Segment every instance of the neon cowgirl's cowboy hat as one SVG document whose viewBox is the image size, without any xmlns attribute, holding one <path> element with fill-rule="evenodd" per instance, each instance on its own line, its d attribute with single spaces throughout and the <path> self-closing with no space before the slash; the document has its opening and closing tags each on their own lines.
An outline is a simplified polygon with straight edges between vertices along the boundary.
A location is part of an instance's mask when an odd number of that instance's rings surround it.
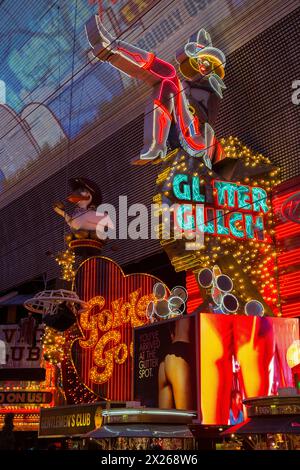
<svg viewBox="0 0 300 470">
<path fill-rule="evenodd" d="M 179 64 L 179 69 L 182 74 L 187 80 L 192 81 L 198 80 L 200 75 L 209 81 L 210 85 L 217 95 L 222 98 L 222 90 L 226 88 L 223 79 L 225 75 L 225 70 L 226 58 L 223 52 L 219 49 L 212 46 L 212 41 L 210 35 L 202 28 L 197 34 L 191 36 L 188 43 L 176 53 L 176 59 Z"/>
</svg>

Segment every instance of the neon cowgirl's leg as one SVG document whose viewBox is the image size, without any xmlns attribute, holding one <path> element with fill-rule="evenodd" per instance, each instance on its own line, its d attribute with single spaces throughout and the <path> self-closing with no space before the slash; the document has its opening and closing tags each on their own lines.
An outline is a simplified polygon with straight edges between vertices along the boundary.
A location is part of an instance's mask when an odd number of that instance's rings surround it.
<svg viewBox="0 0 300 470">
<path fill-rule="evenodd" d="M 135 46 L 122 41 L 118 40 L 115 48 L 113 52 L 122 56 L 134 64 L 142 68 L 148 69 L 155 58 L 154 54 L 143 50 Z"/>
<path fill-rule="evenodd" d="M 91 52 L 94 57 L 102 61 L 108 61 L 119 70 L 124 72 L 134 78 L 139 78 L 150 83 L 153 86 L 157 81 L 157 77 L 155 77 L 149 72 L 147 70 L 154 58 L 154 54 L 143 50 L 138 47 L 117 39 L 108 32 L 103 25 L 101 20 L 97 14 L 96 16 L 91 17 L 86 24 L 86 32 L 89 43 L 92 49 Z"/>
<path fill-rule="evenodd" d="M 92 49 L 93 54 L 101 60 L 107 60 L 113 63 L 118 68 L 125 71 L 136 78 L 135 72 L 139 69 L 149 70 L 156 77 L 158 81 L 164 78 L 176 78 L 176 70 L 172 65 L 158 58 L 152 53 L 144 50 L 134 45 L 125 42 L 116 38 L 109 33 L 103 25 L 101 19 L 97 14 L 90 18 L 86 24 L 86 32 L 88 40 Z M 119 56 L 120 60 L 114 60 L 114 56 Z M 126 65 L 129 70 L 126 70 Z"/>
<path fill-rule="evenodd" d="M 147 69 L 153 76 L 161 80 L 161 85 L 157 88 L 158 92 L 155 99 L 162 103 L 168 110 L 168 111 L 176 116 L 182 135 L 188 146 L 196 153 L 205 150 L 208 156 L 212 161 L 212 156 L 214 144 L 214 133 L 210 126 L 205 127 L 201 130 L 201 124 L 197 116 L 192 115 L 189 108 L 189 103 L 187 99 L 182 85 L 176 74 L 175 68 L 170 64 L 158 58 L 154 58 Z"/>
<path fill-rule="evenodd" d="M 171 65 L 155 57 L 152 61 L 143 68 L 149 74 L 156 83 L 153 87 L 153 92 L 145 111 L 144 122 L 144 146 L 141 151 L 139 159 L 134 159 L 133 163 L 138 164 L 142 164 L 149 160 L 153 160 L 157 158 L 164 158 L 167 153 L 167 141 L 169 134 L 173 116 L 175 111 L 175 101 L 178 94 L 178 89 L 175 68 Z"/>
<path fill-rule="evenodd" d="M 159 84 L 154 87 L 153 93 L 146 109 L 144 120 L 144 146 L 140 155 L 140 160 L 153 160 L 158 157 L 164 158 L 167 153 L 167 142 L 172 120 L 172 115 L 174 112 L 174 97 L 178 91 L 173 81 L 168 79 L 163 79 Z"/>
<path fill-rule="evenodd" d="M 146 65 L 143 67 L 146 69 L 154 75 L 160 80 L 169 79 L 171 80 L 176 79 L 177 75 L 175 67 L 171 64 L 167 62 L 166 62 L 159 58 L 154 56 L 152 60 Z"/>
<path fill-rule="evenodd" d="M 134 159 L 134 163 L 144 163 L 148 160 L 153 160 L 159 157 L 163 158 L 167 152 L 167 146 L 166 144 L 169 133 L 172 120 L 171 114 L 174 108 L 174 103 L 173 96 L 177 93 L 176 82 L 176 72 L 174 67 L 170 64 L 158 58 L 153 54 L 143 50 L 134 45 L 128 44 L 113 37 L 110 34 L 104 27 L 99 17 L 95 16 L 89 20 L 86 26 L 86 30 L 89 41 L 93 49 L 93 54 L 101 60 L 109 61 L 113 66 L 122 71 L 135 78 L 139 78 L 151 84 L 154 88 L 152 102 L 148 107 L 145 116 L 144 139 L 144 147 L 141 152 L 139 160 Z"/>
<path fill-rule="evenodd" d="M 203 151 L 207 146 L 205 139 L 205 133 L 203 129 L 201 129 L 201 124 L 197 116 L 192 114 L 189 108 L 189 103 L 187 99 L 181 82 L 178 79 L 178 85 L 179 91 L 178 96 L 176 102 L 176 113 L 183 140 L 184 140 L 189 148 L 195 152 Z"/>
<path fill-rule="evenodd" d="M 208 156 L 212 161 L 212 157 L 214 145 L 214 131 L 209 127 L 202 129 L 198 117 L 192 115 L 189 109 L 189 104 L 184 91 L 182 84 L 178 78 L 176 71 L 173 65 L 166 62 L 156 57 L 143 67 L 153 74 L 153 76 L 162 81 L 158 100 L 162 102 L 171 113 L 175 111 L 173 106 L 176 102 L 176 112 L 179 125 L 183 137 L 189 147 L 195 152 L 206 150 Z M 170 96 L 172 93 L 173 99 L 171 103 Z"/>
<path fill-rule="evenodd" d="M 134 78 L 138 78 L 154 86 L 162 82 L 167 79 L 174 82 L 174 86 L 178 89 L 178 81 L 175 67 L 171 64 L 157 57 L 152 53 L 143 50 L 135 46 L 126 43 L 122 41 L 117 41 L 117 46 L 114 50 L 114 57 L 111 57 L 110 62 L 118 68 L 123 70 Z"/>
</svg>

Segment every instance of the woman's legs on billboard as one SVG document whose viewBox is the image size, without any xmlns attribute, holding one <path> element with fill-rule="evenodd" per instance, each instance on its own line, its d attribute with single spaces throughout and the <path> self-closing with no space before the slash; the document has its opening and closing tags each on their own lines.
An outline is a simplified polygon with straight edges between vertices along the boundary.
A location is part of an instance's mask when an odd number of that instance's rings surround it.
<svg viewBox="0 0 300 470">
<path fill-rule="evenodd" d="M 219 315 L 213 314 L 200 314 L 200 384 L 201 404 L 202 420 L 203 424 L 227 424 L 229 413 L 232 384 L 232 356 L 234 348 L 233 341 L 233 337 L 232 316 Z"/>
<path fill-rule="evenodd" d="M 166 354 L 159 368 L 159 406 L 162 408 L 171 408 L 192 410 L 196 409 L 195 394 L 195 374 L 196 376 L 194 338 L 195 333 L 194 322 L 194 318 L 188 317 L 184 317 L 170 323 L 171 335 L 171 343 L 167 349 Z"/>
<path fill-rule="evenodd" d="M 158 377 L 158 404 L 159 408 L 165 409 L 169 409 L 174 408 L 174 404 L 172 388 L 171 384 L 168 381 L 166 376 L 165 365 L 165 360 L 160 364 L 159 368 Z"/>
<path fill-rule="evenodd" d="M 271 384 L 270 371 L 272 367 L 275 350 L 275 345 L 273 327 L 271 318 L 248 317 L 242 316 L 234 316 L 234 323 L 235 351 L 236 358 L 240 365 L 241 369 L 244 387 L 244 393 L 246 397 L 265 396 L 269 394 Z"/>
<path fill-rule="evenodd" d="M 170 408 L 191 410 L 195 408 L 195 404 L 193 402 L 193 391 L 191 390 L 193 382 L 191 375 L 192 372 L 189 364 L 184 359 L 173 354 L 168 354 L 160 365 L 159 372 L 159 408 Z"/>
</svg>

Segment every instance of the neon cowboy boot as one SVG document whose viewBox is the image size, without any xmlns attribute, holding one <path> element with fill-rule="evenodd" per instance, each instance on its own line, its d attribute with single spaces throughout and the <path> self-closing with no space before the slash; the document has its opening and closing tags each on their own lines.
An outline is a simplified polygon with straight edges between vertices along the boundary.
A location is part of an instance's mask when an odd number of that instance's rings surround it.
<svg viewBox="0 0 300 470">
<path fill-rule="evenodd" d="M 200 127 L 199 122 L 196 115 L 188 128 L 184 127 L 179 131 L 181 131 L 179 136 L 182 147 L 191 155 L 195 157 L 203 157 L 204 162 L 207 167 L 211 170 L 214 158 L 215 148 L 215 134 L 213 128 L 207 123 Z"/>
<path fill-rule="evenodd" d="M 144 138 L 144 146 L 139 157 L 132 160 L 132 164 L 142 165 L 152 160 L 165 157 L 167 153 L 167 140 L 169 133 L 172 120 L 172 116 L 164 105 L 157 100 L 154 100 L 154 107 L 153 111 L 148 113 L 145 121 Z"/>
<path fill-rule="evenodd" d="M 97 14 L 88 20 L 85 26 L 86 34 L 90 45 L 92 49 L 93 55 L 102 61 L 108 60 L 113 51 L 116 46 L 116 40 L 103 26 Z"/>
<path fill-rule="evenodd" d="M 99 61 L 109 61 L 119 69 L 132 76 L 136 77 L 138 68 L 142 70 L 147 68 L 154 58 L 154 54 L 145 51 L 137 47 L 115 38 L 105 29 L 98 15 L 95 15 L 87 22 L 85 27 L 87 36 L 92 49 L 92 53 Z"/>
</svg>

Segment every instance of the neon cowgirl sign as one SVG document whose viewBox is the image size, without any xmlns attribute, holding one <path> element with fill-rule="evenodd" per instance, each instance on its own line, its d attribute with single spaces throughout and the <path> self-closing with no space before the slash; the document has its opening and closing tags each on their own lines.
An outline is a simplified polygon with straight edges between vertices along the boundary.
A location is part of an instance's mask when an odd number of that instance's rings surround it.
<svg viewBox="0 0 300 470">
<path fill-rule="evenodd" d="M 211 36 L 203 29 L 191 37 L 184 47 L 177 51 L 176 58 L 179 71 L 171 64 L 157 57 L 152 53 L 113 37 L 103 26 L 101 18 L 97 14 L 86 23 L 86 31 L 91 50 L 91 55 L 98 60 L 108 62 L 118 69 L 130 76 L 144 81 L 151 85 L 153 91 L 145 113 L 144 126 L 144 145 L 139 157 L 132 160 L 133 164 L 143 164 L 160 158 L 164 159 L 168 152 L 168 139 L 172 148 L 180 146 L 190 155 L 196 157 L 203 157 L 206 166 L 210 168 L 224 158 L 224 150 L 216 138 L 212 127 L 217 111 L 217 103 L 223 96 L 223 91 L 226 87 L 224 82 L 226 58 L 222 51 L 212 45 Z M 172 126 L 177 136 L 176 143 L 171 143 Z"/>
<path fill-rule="evenodd" d="M 177 200 L 189 201 L 188 203 L 180 204 L 176 211 L 176 218 L 180 229 L 187 230 L 196 230 L 208 234 L 223 236 L 229 236 L 237 238 L 257 239 L 259 241 L 264 241 L 264 216 L 269 210 L 267 203 L 267 194 L 265 190 L 258 187 L 252 187 L 231 182 L 213 180 L 209 183 L 201 184 L 198 176 L 191 176 L 179 173 L 174 176 L 172 184 L 173 193 Z M 214 198 L 213 206 L 210 205 L 207 197 L 208 190 L 213 192 Z"/>
</svg>

